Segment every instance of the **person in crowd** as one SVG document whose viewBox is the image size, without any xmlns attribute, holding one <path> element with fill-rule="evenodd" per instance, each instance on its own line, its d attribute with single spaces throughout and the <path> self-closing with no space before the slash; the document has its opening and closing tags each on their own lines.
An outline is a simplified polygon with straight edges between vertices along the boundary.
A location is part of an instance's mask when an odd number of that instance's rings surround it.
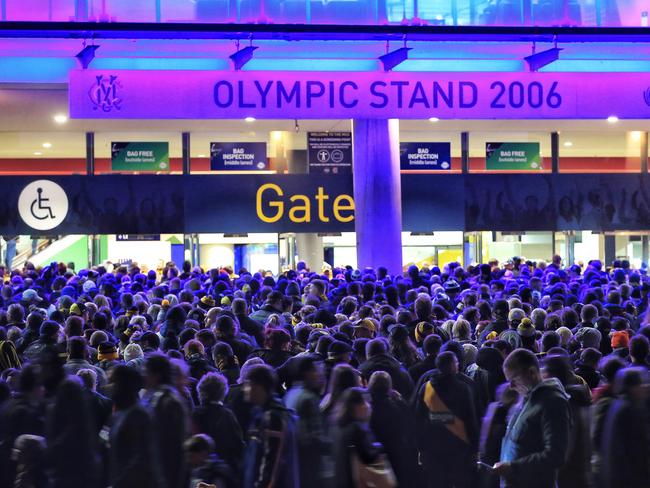
<svg viewBox="0 0 650 488">
<path fill-rule="evenodd" d="M 168 488 L 182 488 L 186 474 L 183 449 L 183 443 L 187 437 L 188 427 L 188 414 L 186 410 L 186 404 L 174 386 L 174 379 L 172 375 L 172 364 L 168 358 L 160 354 L 153 354 L 147 358 L 145 365 L 145 387 L 146 391 L 143 400 L 145 405 L 154 422 L 154 437 L 164 479 Z"/>
<path fill-rule="evenodd" d="M 109 455 L 108 460 L 109 484 L 114 488 L 128 488 L 132 487 L 155 488 L 166 485 L 163 480 L 161 463 L 156 445 L 154 419 L 139 401 L 139 392 L 144 386 L 143 378 L 137 369 L 122 365 L 118 365 L 111 372 L 111 397 L 114 405 L 114 409 L 108 434 L 108 447 Z"/>
<path fill-rule="evenodd" d="M 484 463 L 478 473 L 478 485 L 482 488 L 498 488 L 500 484 L 499 478 L 490 470 L 485 468 L 485 466 L 492 466 L 500 460 L 502 443 L 507 429 L 508 420 L 511 410 L 518 400 L 518 393 L 506 383 L 502 383 L 497 389 L 495 400 L 489 405 L 481 427 L 479 450 L 479 461 Z"/>
<path fill-rule="evenodd" d="M 601 446 L 602 458 L 602 474 L 603 486 L 609 488 L 638 488 L 650 486 L 650 467 L 648 463 L 648 457 L 650 453 L 650 442 L 647 429 L 648 422 L 646 385 L 648 372 L 645 368 L 629 367 L 616 372 L 615 389 L 616 397 L 608 412 L 602 434 Z"/>
<path fill-rule="evenodd" d="M 417 443 L 429 487 L 469 487 L 475 485 L 475 454 L 478 448 L 478 437 L 479 431 L 473 393 L 467 384 L 459 380 L 459 366 L 457 357 L 452 351 L 444 351 L 436 358 L 436 369 L 429 379 L 417 390 L 415 398 L 415 415 Z"/>
<path fill-rule="evenodd" d="M 79 377 L 70 376 L 59 384 L 56 396 L 47 413 L 45 434 L 46 444 L 46 456 L 52 488 L 89 488 L 98 487 L 100 480 L 100 471 L 96 431 L 89 397 L 84 394 L 82 383 Z"/>
<path fill-rule="evenodd" d="M 141 269 L 136 263 L 94 266 L 79 271 L 60 263 L 6 270 L 0 293 L 0 488 L 46 482 L 66 486 L 117 487 L 243 486 L 247 487 L 354 486 L 360 475 L 390 465 L 399 486 L 562 487 L 647 486 L 646 397 L 650 327 L 647 318 L 650 277 L 645 269 L 636 270 L 621 260 L 607 264 L 596 260 L 563 268 L 562 260 L 540 261 L 516 258 L 476 265 L 410 266 L 404 272 L 344 267 L 284 269 L 278 274 L 226 267 L 206 270 L 186 262 L 180 270 L 170 261 L 160 271 Z M 615 376 L 629 365 L 633 370 L 616 383 Z M 479 439 L 479 424 L 486 410 Z"/>
<path fill-rule="evenodd" d="M 590 420 L 592 399 L 589 387 L 582 379 L 574 374 L 568 356 L 560 355 L 551 355 L 544 359 L 543 377 L 546 379 L 555 378 L 561 383 L 569 397 L 570 414 L 571 420 L 569 434 L 569 441 L 567 459 L 558 474 L 558 488 L 588 488 L 592 486 L 591 467 L 592 447 L 591 443 Z"/>
<path fill-rule="evenodd" d="M 384 371 L 377 371 L 371 375 L 368 385 L 371 407 L 371 414 L 369 424 L 370 429 L 382 445 L 396 476 L 399 486 L 414 486 L 418 480 L 417 475 L 417 450 L 412 441 L 415 431 L 415 425 L 408 404 L 392 387 L 392 380 L 389 374 Z"/>
<path fill-rule="evenodd" d="M 524 349 L 515 349 L 504 361 L 504 373 L 511 388 L 518 392 L 522 400 L 516 411 L 510 419 L 504 439 L 501 452 L 501 459 L 493 467 L 494 472 L 505 480 L 506 486 L 517 487 L 552 488 L 556 486 L 558 471 L 565 464 L 568 448 L 570 424 L 570 411 L 568 397 L 560 382 L 554 378 L 543 380 L 537 357 L 531 351 Z"/>
<path fill-rule="evenodd" d="M 334 457 L 336 486 L 343 488 L 358 488 L 355 480 L 359 478 L 355 472 L 359 464 L 370 465 L 378 461 L 382 452 L 382 447 L 376 441 L 368 425 L 371 414 L 371 408 L 368 402 L 366 391 L 358 387 L 353 387 L 345 391 L 337 407 L 336 420 L 336 426 L 334 438 Z"/>
<path fill-rule="evenodd" d="M 200 405 L 195 408 L 192 413 L 192 431 L 195 435 L 206 434 L 212 439 L 211 453 L 213 452 L 222 460 L 228 464 L 233 474 L 238 472 L 244 445 L 242 430 L 236 418 L 230 409 L 224 406 L 223 402 L 228 392 L 228 381 L 221 373 L 207 373 L 202 377 L 197 386 Z"/>
<path fill-rule="evenodd" d="M 326 463 L 329 459 L 331 444 L 325 434 L 324 417 L 319 407 L 321 395 L 325 383 L 324 368 L 323 362 L 316 356 L 308 355 L 301 358 L 297 366 L 297 375 L 299 379 L 285 395 L 284 402 L 287 408 L 293 410 L 298 417 L 297 436 L 297 443 L 299 455 L 299 474 L 300 486 L 304 488 L 311 487 L 317 488 L 323 486 L 327 480 Z"/>
<path fill-rule="evenodd" d="M 277 376 L 269 365 L 255 365 L 248 370 L 244 380 L 245 399 L 254 406 L 253 417 L 247 433 L 247 443 L 244 458 L 244 488 L 270 488 L 274 487 L 289 488 L 299 488 L 299 483 L 296 420 L 293 413 L 284 406 L 275 395 L 277 384 Z"/>
<path fill-rule="evenodd" d="M 237 483 L 229 466 L 215 454 L 214 440 L 209 436 L 205 434 L 195 434 L 184 443 L 184 449 L 186 454 L 187 462 L 190 467 L 190 477 L 189 488 L 202 488 L 206 486 L 214 486 L 220 488 L 235 488 Z"/>
<path fill-rule="evenodd" d="M 68 339 L 67 344 L 68 359 L 64 367 L 65 372 L 70 375 L 76 375 L 81 369 L 92 369 L 97 375 L 98 386 L 101 392 L 107 382 L 106 372 L 98 366 L 91 364 L 88 360 L 88 348 L 86 340 L 83 337 L 75 336 Z"/>
</svg>

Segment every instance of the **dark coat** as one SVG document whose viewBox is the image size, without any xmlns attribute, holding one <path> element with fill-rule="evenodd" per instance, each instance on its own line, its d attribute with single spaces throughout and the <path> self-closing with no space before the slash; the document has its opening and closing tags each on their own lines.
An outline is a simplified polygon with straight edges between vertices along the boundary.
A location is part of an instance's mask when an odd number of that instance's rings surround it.
<svg viewBox="0 0 650 488">
<path fill-rule="evenodd" d="M 22 396 L 18 396 L 6 403 L 0 413 L 0 486 L 12 486 L 15 467 L 10 460 L 13 446 L 17 437 L 24 434 L 44 435 L 45 427 L 44 409 L 42 405 L 33 405 L 27 399 Z"/>
<path fill-rule="evenodd" d="M 264 347 L 264 340 L 263 327 L 261 323 L 253 319 L 246 315 L 235 315 L 238 321 L 240 326 L 240 330 L 246 333 L 251 337 L 255 339 L 258 347 Z"/>
<path fill-rule="evenodd" d="M 558 470 L 565 464 L 568 448 L 571 417 L 568 397 L 561 384 L 555 378 L 542 382 L 532 389 L 512 416 L 509 423 L 502 447 L 501 460 L 510 462 L 512 466 L 512 479 L 508 480 L 507 486 L 533 488 L 554 488 Z"/>
<path fill-rule="evenodd" d="M 436 370 L 426 382 L 418 389 L 415 399 L 415 412 L 416 432 L 418 448 L 427 458 L 445 456 L 458 453 L 477 452 L 479 431 L 474 400 L 474 396 L 469 386 L 460 379 L 460 375 L 444 376 Z"/>
<path fill-rule="evenodd" d="M 210 364 L 207 358 L 199 354 L 194 354 L 187 358 L 187 364 L 189 368 L 189 372 L 191 377 L 198 381 L 206 374 L 210 372 L 219 372 L 219 370 Z"/>
<path fill-rule="evenodd" d="M 382 445 L 398 481 L 398 485 L 404 487 L 414 486 L 416 482 L 417 462 L 417 449 L 413 442 L 415 431 L 415 426 L 412 415 L 408 406 L 400 396 L 393 396 L 377 397 L 373 396 L 371 401 L 372 409 L 369 425 L 371 430 Z"/>
<path fill-rule="evenodd" d="M 391 376 L 393 383 L 393 387 L 405 398 L 409 398 L 413 390 L 413 384 L 408 373 L 396 359 L 387 354 L 380 354 L 367 359 L 359 368 L 362 376 L 365 380 L 369 380 L 370 376 L 377 371 L 385 371 Z"/>
<path fill-rule="evenodd" d="M 154 428 L 153 421 L 149 413 L 138 403 L 125 410 L 118 411 L 113 415 L 109 438 L 110 442 L 109 461 L 110 483 L 113 488 L 156 488 L 166 486 L 158 470 L 159 463 L 154 446 Z"/>
<path fill-rule="evenodd" d="M 371 464 L 377 461 L 381 453 L 381 449 L 379 445 L 374 443 L 374 439 L 370 431 L 367 426 L 359 422 L 352 422 L 345 426 L 336 428 L 334 438 L 334 452 L 335 474 L 336 484 L 337 488 L 356 488 L 353 480 L 352 465 L 351 459 L 353 453 L 357 455 L 360 461 L 366 464 Z"/>
<path fill-rule="evenodd" d="M 417 384 L 420 378 L 426 373 L 436 368 L 435 364 L 436 356 L 426 356 L 408 369 L 409 374 L 412 378 L 413 382 Z"/>
<path fill-rule="evenodd" d="M 187 437 L 188 431 L 188 416 L 185 402 L 175 390 L 168 386 L 164 386 L 152 392 L 148 392 L 144 402 L 154 421 L 154 439 L 161 465 L 163 475 L 167 488 L 183 488 L 186 472 L 185 458 L 183 448 L 183 443 Z"/>
<path fill-rule="evenodd" d="M 614 400 L 608 412 L 602 436 L 602 477 L 606 488 L 638 488 L 650 486 L 650 472 L 648 462 L 650 454 L 645 412 L 641 406 L 635 404 L 633 400 L 624 397 Z"/>
<path fill-rule="evenodd" d="M 264 408 L 256 408 L 253 412 L 253 416 L 247 437 L 247 444 L 244 459 L 244 488 L 298 488 L 299 484 L 298 473 L 298 459 L 296 435 L 296 420 L 292 412 L 285 407 L 274 397 Z"/>
<path fill-rule="evenodd" d="M 222 404 L 218 402 L 212 402 L 207 404 L 197 407 L 192 414 L 192 429 L 194 434 L 203 433 L 209 435 L 215 442 L 215 453 L 230 466 L 233 471 L 238 471 L 244 447 L 243 435 L 242 430 L 233 412 Z"/>
<path fill-rule="evenodd" d="M 298 417 L 297 438 L 299 457 L 300 486 L 306 488 L 315 488 L 323 486 L 325 459 L 330 453 L 331 447 L 329 439 L 325 435 L 326 429 L 324 417 L 319 408 L 320 398 L 316 392 L 304 387 L 301 383 L 298 383 L 285 394 L 284 401 L 286 407 L 294 411 Z"/>
<path fill-rule="evenodd" d="M 571 413 L 571 423 L 568 454 L 566 463 L 560 470 L 558 474 L 558 488 L 589 488 L 591 484 L 591 457 L 592 453 L 591 434 L 591 394 L 588 386 L 580 384 L 567 386 L 566 390 L 570 397 L 569 402 Z"/>
</svg>

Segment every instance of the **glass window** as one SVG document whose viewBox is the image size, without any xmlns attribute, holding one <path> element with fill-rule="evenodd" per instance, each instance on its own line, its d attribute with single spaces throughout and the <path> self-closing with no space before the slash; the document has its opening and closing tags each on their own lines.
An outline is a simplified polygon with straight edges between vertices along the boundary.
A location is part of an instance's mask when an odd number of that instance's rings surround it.
<svg viewBox="0 0 650 488">
<path fill-rule="evenodd" d="M 86 170 L 86 151 L 85 134 L 77 132 L 0 132 L 0 175 L 50 175 L 83 174 Z"/>
<path fill-rule="evenodd" d="M 560 157 L 559 168 L 561 172 L 605 173 L 610 172 L 640 172 L 642 132 L 638 131 L 602 130 L 604 131 L 561 131 L 560 136 L 559 153 Z"/>
</svg>

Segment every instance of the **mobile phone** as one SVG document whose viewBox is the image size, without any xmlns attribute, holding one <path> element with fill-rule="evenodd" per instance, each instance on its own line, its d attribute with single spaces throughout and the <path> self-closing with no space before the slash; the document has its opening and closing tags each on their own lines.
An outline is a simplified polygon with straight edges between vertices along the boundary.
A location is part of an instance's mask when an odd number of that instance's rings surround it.
<svg viewBox="0 0 650 488">
<path fill-rule="evenodd" d="M 491 472 L 495 471 L 494 470 L 493 466 L 490 465 L 486 463 L 479 461 L 477 461 L 477 467 L 486 469 L 487 470 Z"/>
</svg>

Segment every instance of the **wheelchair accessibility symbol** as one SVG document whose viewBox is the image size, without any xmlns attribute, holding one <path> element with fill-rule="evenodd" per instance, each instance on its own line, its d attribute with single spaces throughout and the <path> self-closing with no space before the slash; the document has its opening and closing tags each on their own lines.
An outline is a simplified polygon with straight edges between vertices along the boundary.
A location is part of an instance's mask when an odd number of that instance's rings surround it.
<svg viewBox="0 0 650 488">
<path fill-rule="evenodd" d="M 23 221 L 29 226 L 37 230 L 50 230 L 60 225 L 67 215 L 68 209 L 68 201 L 66 193 L 61 186 L 54 182 L 49 180 L 37 180 L 27 185 L 22 191 L 19 197 L 18 205 L 19 213 Z"/>
</svg>

